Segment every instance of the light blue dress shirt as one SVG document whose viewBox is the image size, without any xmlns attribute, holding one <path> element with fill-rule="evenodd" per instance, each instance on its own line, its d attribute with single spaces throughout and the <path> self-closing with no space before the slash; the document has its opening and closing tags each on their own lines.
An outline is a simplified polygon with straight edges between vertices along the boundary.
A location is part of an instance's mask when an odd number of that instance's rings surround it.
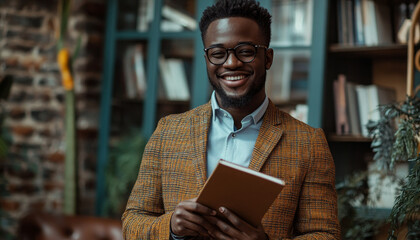
<svg viewBox="0 0 420 240">
<path fill-rule="evenodd" d="M 207 152 L 207 177 L 209 177 L 215 168 L 219 160 L 222 159 L 238 164 L 245 167 L 249 166 L 253 150 L 262 122 L 262 118 L 268 106 L 268 98 L 266 97 L 263 103 L 253 112 L 245 117 L 241 121 L 242 126 L 240 129 L 236 129 L 233 118 L 229 112 L 219 107 L 215 95 L 214 90 L 211 97 L 212 113 L 212 120 L 209 130 Z"/>
<path fill-rule="evenodd" d="M 209 177 L 215 168 L 219 160 L 222 159 L 247 167 L 249 166 L 253 150 L 262 122 L 262 118 L 268 106 L 268 98 L 266 97 L 263 103 L 253 112 L 242 119 L 242 126 L 240 129 L 236 129 L 232 116 L 225 110 L 219 107 L 215 95 L 214 90 L 211 97 L 212 113 L 212 120 L 209 130 L 207 152 L 207 177 Z M 170 233 L 173 240 L 184 240 L 186 237 L 174 235 L 171 229 Z"/>
</svg>

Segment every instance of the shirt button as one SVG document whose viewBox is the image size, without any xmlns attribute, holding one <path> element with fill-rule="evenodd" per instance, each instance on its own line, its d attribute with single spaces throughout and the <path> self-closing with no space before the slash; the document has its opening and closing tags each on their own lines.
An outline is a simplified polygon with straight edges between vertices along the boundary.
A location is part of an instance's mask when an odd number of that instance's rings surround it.
<svg viewBox="0 0 420 240">
<path fill-rule="evenodd" d="M 232 137 L 236 137 L 236 134 L 234 133 L 232 133 Z"/>
<path fill-rule="evenodd" d="M 228 114 L 226 113 L 223 115 L 226 117 L 228 117 Z"/>
</svg>

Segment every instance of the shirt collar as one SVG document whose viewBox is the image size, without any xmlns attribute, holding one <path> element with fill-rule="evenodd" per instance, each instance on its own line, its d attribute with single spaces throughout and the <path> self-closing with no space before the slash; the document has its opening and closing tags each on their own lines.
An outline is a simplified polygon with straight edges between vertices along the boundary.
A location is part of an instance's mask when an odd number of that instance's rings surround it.
<svg viewBox="0 0 420 240">
<path fill-rule="evenodd" d="M 243 118 L 246 119 L 249 115 L 253 120 L 253 124 L 255 124 L 259 122 L 262 118 L 264 114 L 267 109 L 269 102 L 268 97 L 266 96 L 262 104 L 255 110 L 250 114 Z M 214 90 L 211 97 L 212 115 L 212 120 L 215 121 L 218 116 L 216 113 L 219 111 L 227 112 L 224 109 L 220 108 L 220 107 L 217 102 L 215 94 L 215 92 Z"/>
</svg>

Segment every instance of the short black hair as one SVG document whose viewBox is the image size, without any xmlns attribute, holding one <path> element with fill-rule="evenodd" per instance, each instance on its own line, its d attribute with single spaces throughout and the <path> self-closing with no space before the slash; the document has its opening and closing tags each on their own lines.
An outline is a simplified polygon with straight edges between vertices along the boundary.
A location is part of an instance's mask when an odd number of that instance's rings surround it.
<svg viewBox="0 0 420 240">
<path fill-rule="evenodd" d="M 257 23 L 263 34 L 265 39 L 265 43 L 268 47 L 271 39 L 271 15 L 266 8 L 260 6 L 260 3 L 254 0 L 218 0 L 214 5 L 207 7 L 204 11 L 199 24 L 201 35 L 203 41 L 210 23 L 216 20 L 225 18 L 234 17 L 242 17 L 247 18 L 253 20 Z"/>
</svg>

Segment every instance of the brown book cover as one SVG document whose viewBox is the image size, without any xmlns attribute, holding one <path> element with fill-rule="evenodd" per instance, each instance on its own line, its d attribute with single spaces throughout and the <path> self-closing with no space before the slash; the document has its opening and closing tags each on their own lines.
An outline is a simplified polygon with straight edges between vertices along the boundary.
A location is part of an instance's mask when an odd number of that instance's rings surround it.
<svg viewBox="0 0 420 240">
<path fill-rule="evenodd" d="M 266 212 L 283 188 L 285 184 L 283 180 L 250 169 L 221 159 L 215 169 L 205 184 L 198 197 L 197 202 L 218 211 L 219 207 L 223 206 L 234 212 L 238 216 L 252 225 L 256 227 L 260 224 L 262 218 Z"/>
</svg>

